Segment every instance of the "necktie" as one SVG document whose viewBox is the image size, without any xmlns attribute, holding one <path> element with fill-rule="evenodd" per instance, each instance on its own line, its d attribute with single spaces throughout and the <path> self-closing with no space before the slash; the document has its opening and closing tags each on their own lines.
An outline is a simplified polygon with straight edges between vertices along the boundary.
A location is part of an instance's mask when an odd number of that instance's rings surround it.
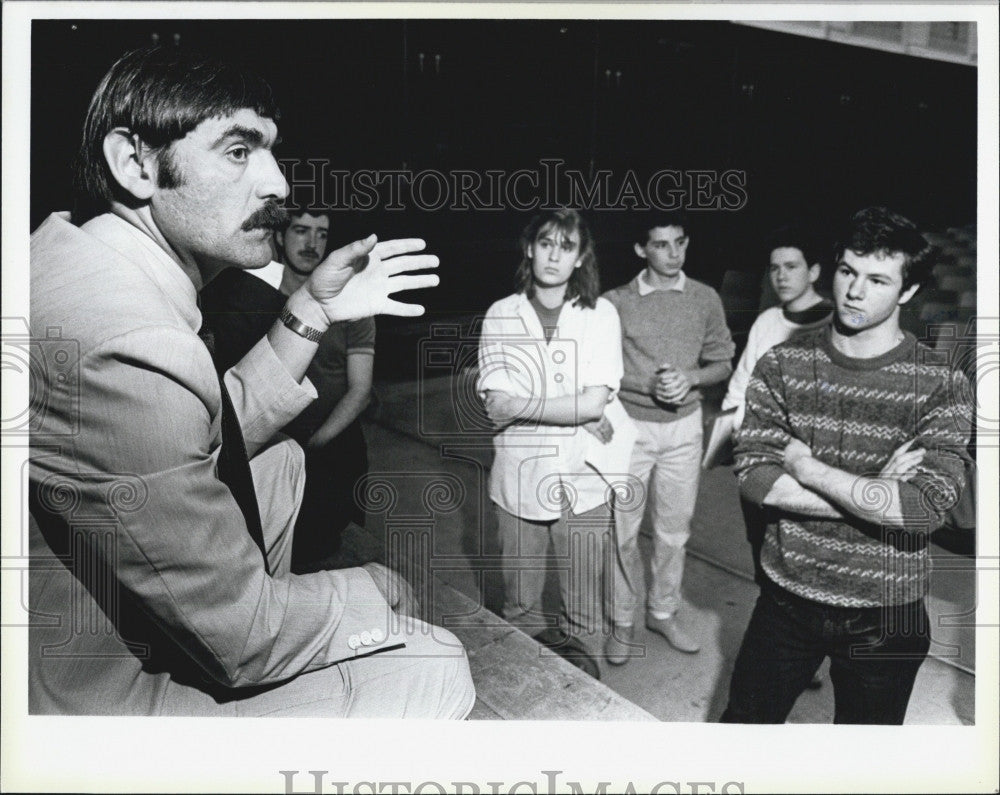
<svg viewBox="0 0 1000 795">
<path fill-rule="evenodd" d="M 218 373 L 222 407 L 221 424 L 222 444 L 218 461 L 218 472 L 220 480 L 228 487 L 243 514 L 249 534 L 261 551 L 266 572 L 270 574 L 259 511 L 247 453 L 239 421 L 221 373 Z M 214 336 L 204 323 L 199 335 L 210 353 L 214 354 Z"/>
</svg>

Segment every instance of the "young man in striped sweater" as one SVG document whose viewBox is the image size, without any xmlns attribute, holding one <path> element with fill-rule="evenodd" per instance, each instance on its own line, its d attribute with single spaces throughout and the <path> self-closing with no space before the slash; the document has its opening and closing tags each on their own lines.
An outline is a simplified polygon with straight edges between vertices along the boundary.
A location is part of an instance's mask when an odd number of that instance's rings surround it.
<svg viewBox="0 0 1000 795">
<path fill-rule="evenodd" d="M 882 207 L 857 212 L 837 246 L 833 290 L 836 309 L 832 326 L 777 345 L 762 356 L 750 380 L 745 419 L 737 439 L 736 466 L 742 495 L 770 513 L 761 558 L 765 579 L 735 664 L 724 722 L 782 723 L 824 658 L 830 656 L 836 723 L 902 724 L 917 672 L 930 647 L 930 630 L 924 603 L 930 568 L 927 540 L 962 491 L 971 411 L 964 399 L 970 394 L 963 375 L 942 363 L 899 326 L 899 310 L 930 278 L 934 252 L 912 222 Z M 885 466 L 907 442 L 924 453 L 903 475 Z"/>
</svg>

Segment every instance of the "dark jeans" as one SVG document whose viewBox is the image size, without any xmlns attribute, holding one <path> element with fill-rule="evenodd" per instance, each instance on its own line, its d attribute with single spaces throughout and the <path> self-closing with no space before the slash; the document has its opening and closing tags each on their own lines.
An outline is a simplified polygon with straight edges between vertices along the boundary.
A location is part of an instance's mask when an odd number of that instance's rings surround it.
<svg viewBox="0 0 1000 795">
<path fill-rule="evenodd" d="M 368 469 L 367 449 L 360 424 L 355 421 L 327 445 L 317 450 L 307 450 L 305 460 L 306 480 L 303 498 L 293 537 L 292 572 L 299 573 L 313 570 L 340 551 L 342 530 L 351 521 L 363 526 L 365 519 L 363 504 L 356 496 Z"/>
<path fill-rule="evenodd" d="M 831 659 L 830 674 L 835 696 L 835 723 L 902 725 L 916 675 L 930 647 L 929 620 L 922 600 L 904 605 L 872 608 L 844 608 L 825 605 L 798 597 L 768 581 L 762 588 L 736 660 L 730 687 L 729 703 L 720 720 L 727 723 L 783 723 L 825 656 Z"/>
<path fill-rule="evenodd" d="M 745 524 L 747 539 L 751 546 L 751 551 L 754 569 L 754 581 L 762 587 L 767 579 L 761 566 L 761 552 L 767 525 L 765 511 L 740 495 L 740 505 Z"/>
</svg>

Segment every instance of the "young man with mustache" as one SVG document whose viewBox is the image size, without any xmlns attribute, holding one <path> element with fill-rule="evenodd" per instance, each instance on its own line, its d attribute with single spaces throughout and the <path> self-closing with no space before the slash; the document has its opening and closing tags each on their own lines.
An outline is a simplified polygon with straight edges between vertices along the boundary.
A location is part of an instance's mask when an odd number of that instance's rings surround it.
<svg viewBox="0 0 1000 795">
<path fill-rule="evenodd" d="M 279 318 L 246 356 L 220 379 L 213 366 L 197 301 L 198 290 L 226 267 L 257 269 L 271 261 L 270 236 L 288 220 L 279 205 L 289 190 L 272 152 L 279 115 L 268 83 L 222 62 L 177 48 L 152 47 L 130 52 L 115 63 L 96 90 L 85 121 L 77 173 L 81 201 L 72 222 L 64 213 L 48 217 L 31 238 L 31 324 L 35 337 L 65 341 L 31 387 L 35 407 L 29 485 L 32 519 L 29 606 L 36 617 L 29 634 L 29 710 L 35 714 L 187 715 L 221 716 L 282 715 L 462 718 L 476 698 L 463 648 L 452 634 L 411 617 L 419 611 L 404 580 L 381 565 L 296 576 L 289 571 L 292 530 L 302 491 L 302 452 L 291 440 L 276 441 L 274 434 L 313 401 L 317 393 L 304 374 L 330 324 L 380 313 L 419 316 L 423 308 L 391 299 L 397 291 L 434 286 L 438 277 L 410 272 L 438 265 L 419 240 L 377 242 L 374 235 L 333 252 L 286 301 Z"/>
<path fill-rule="evenodd" d="M 341 530 L 350 521 L 364 525 L 365 513 L 356 496 L 368 469 L 367 446 L 358 418 L 370 402 L 374 367 L 376 327 L 372 316 L 333 323 L 323 336 L 307 373 L 320 397 L 285 428 L 285 432 L 301 444 L 306 454 L 306 485 L 295 535 L 293 551 L 293 571 L 312 570 L 339 550 Z M 280 291 L 291 296 L 311 275 L 325 254 L 331 219 L 327 210 L 292 209 L 288 228 L 275 234 L 283 257 L 284 270 Z"/>
<path fill-rule="evenodd" d="M 323 335 L 306 375 L 318 392 L 318 398 L 282 429 L 305 449 L 305 487 L 293 539 L 292 572 L 303 573 L 329 566 L 340 548 L 342 529 L 351 521 L 363 526 L 366 515 L 357 497 L 368 469 L 367 445 L 358 418 L 370 402 L 373 376 L 376 328 L 373 317 L 333 322 Z M 225 371 L 245 355 L 278 316 L 285 301 L 306 283 L 326 254 L 331 222 L 330 211 L 320 207 L 289 207 L 288 225 L 275 231 L 275 238 L 283 266 L 278 289 L 240 268 L 228 268 L 201 291 L 202 311 L 211 321 L 216 337 L 214 360 L 218 370 Z"/>
<path fill-rule="evenodd" d="M 837 723 L 902 724 L 915 678 L 930 646 L 930 627 L 924 604 L 930 570 L 928 540 L 962 492 L 971 416 L 968 381 L 899 327 L 900 308 L 931 278 L 935 252 L 910 220 L 877 206 L 857 212 L 835 246 L 833 325 L 774 346 L 761 357 L 748 384 L 745 419 L 737 438 L 736 465 L 742 496 L 769 514 L 760 560 L 764 575 L 759 596 L 736 661 L 723 722 L 782 723 L 825 657 L 829 657 Z"/>
</svg>

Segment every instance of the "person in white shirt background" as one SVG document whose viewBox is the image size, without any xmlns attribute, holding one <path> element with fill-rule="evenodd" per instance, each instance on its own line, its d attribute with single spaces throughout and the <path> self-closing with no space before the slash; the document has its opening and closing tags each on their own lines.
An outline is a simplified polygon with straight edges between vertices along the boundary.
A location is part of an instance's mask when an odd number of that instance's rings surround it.
<svg viewBox="0 0 1000 795">
<path fill-rule="evenodd" d="M 733 409 L 733 436 L 738 432 L 744 416 L 746 390 L 755 366 L 762 355 L 772 347 L 789 339 L 795 334 L 811 330 L 830 322 L 833 309 L 832 303 L 817 292 L 816 285 L 823 273 L 815 244 L 810 236 L 802 230 L 787 226 L 776 231 L 769 237 L 766 247 L 769 251 L 768 279 L 781 303 L 763 311 L 751 327 L 745 348 L 731 378 L 721 407 L 724 412 Z M 759 584 L 763 576 L 760 561 L 765 525 L 757 508 L 741 497 L 741 506 L 753 560 L 755 579 Z M 822 687 L 823 675 L 818 671 L 809 685 L 813 689 Z"/>
<path fill-rule="evenodd" d="M 816 285 L 821 275 L 821 266 L 813 243 L 806 233 L 792 227 L 783 227 L 771 235 L 767 244 L 769 255 L 768 278 L 781 303 L 762 311 L 750 329 L 746 346 L 730 379 L 721 410 L 735 409 L 733 428 L 735 433 L 742 423 L 745 407 L 745 393 L 753 370 L 760 357 L 773 346 L 787 340 L 796 333 L 816 328 L 831 320 L 833 304 L 817 292 Z"/>
<path fill-rule="evenodd" d="M 772 347 L 789 339 L 795 334 L 811 330 L 830 322 L 833 309 L 832 303 L 817 292 L 816 286 L 822 274 L 816 243 L 806 231 L 790 226 L 783 226 L 768 237 L 765 248 L 769 253 L 768 278 L 781 304 L 764 310 L 751 327 L 744 350 L 730 380 L 721 407 L 724 412 L 733 409 L 733 436 L 737 433 L 744 417 L 746 392 L 753 370 L 761 356 Z M 757 509 L 741 499 L 748 540 L 751 545 L 756 581 L 761 581 L 760 548 L 762 543 L 764 524 L 757 516 Z"/>
</svg>

